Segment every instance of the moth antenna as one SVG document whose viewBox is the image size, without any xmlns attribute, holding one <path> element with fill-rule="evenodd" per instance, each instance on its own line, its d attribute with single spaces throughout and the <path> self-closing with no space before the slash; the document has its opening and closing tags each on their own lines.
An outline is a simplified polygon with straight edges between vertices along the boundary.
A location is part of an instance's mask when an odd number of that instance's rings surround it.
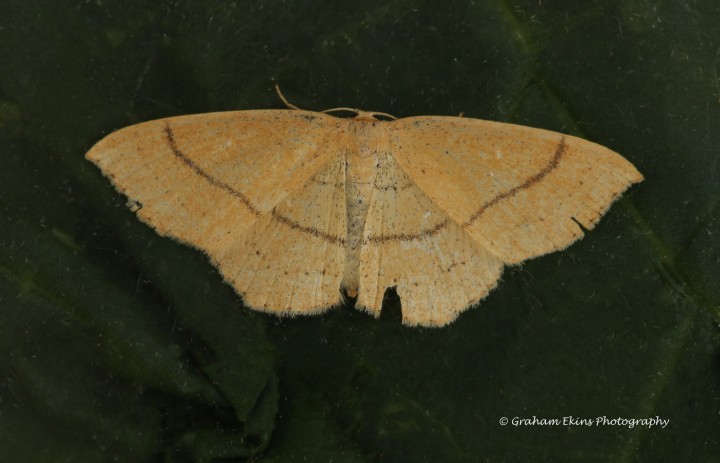
<svg viewBox="0 0 720 463">
<path fill-rule="evenodd" d="M 288 101 L 284 96 L 282 93 L 278 84 L 275 84 L 275 89 L 278 95 L 281 100 L 288 108 L 296 110 L 303 110 L 297 106 L 290 103 Z"/>
</svg>

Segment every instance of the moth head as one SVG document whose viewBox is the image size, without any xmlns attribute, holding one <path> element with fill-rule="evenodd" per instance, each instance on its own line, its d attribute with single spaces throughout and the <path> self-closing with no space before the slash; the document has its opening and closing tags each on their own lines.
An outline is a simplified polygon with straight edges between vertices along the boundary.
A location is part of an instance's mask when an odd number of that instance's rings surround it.
<svg viewBox="0 0 720 463">
<path fill-rule="evenodd" d="M 396 120 L 396 117 L 386 113 L 374 111 L 366 111 L 353 108 L 341 107 L 339 108 L 335 108 L 329 109 L 322 111 L 323 113 L 340 112 L 348 112 L 356 114 L 351 118 L 360 121 L 381 121 Z"/>
</svg>

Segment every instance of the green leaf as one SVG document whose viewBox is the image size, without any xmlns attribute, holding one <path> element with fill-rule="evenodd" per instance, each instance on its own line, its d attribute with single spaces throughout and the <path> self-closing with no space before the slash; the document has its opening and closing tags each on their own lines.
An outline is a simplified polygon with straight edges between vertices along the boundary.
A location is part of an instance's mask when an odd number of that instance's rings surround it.
<svg viewBox="0 0 720 463">
<path fill-rule="evenodd" d="M 148 2 L 111 0 L 79 3 L 9 0 L 0 5 L 0 333 L 0 461 L 221 461 L 231 459 L 278 461 L 715 461 L 720 453 L 720 245 L 720 130 L 720 5 L 711 0 L 554 0 L 303 2 Z M 346 105 L 403 116 L 427 114 L 458 115 L 530 125 L 582 136 L 623 154 L 645 175 L 645 182 L 632 188 L 585 238 L 568 249 L 507 269 L 496 291 L 444 329 L 404 328 L 400 323 L 401 302 L 391 290 L 379 320 L 344 305 L 320 317 L 281 319 L 249 311 L 200 252 L 158 235 L 127 210 L 124 200 L 83 156 L 90 146 L 112 130 L 159 117 L 212 111 L 282 107 L 272 89 L 275 78 L 293 104 L 315 110 Z M 670 420 L 666 426 L 613 424 L 612 420 L 655 418 Z M 534 416 L 546 424 L 513 424 L 513 418 L 532 420 Z M 567 416 L 587 421 L 562 424 Z"/>
</svg>

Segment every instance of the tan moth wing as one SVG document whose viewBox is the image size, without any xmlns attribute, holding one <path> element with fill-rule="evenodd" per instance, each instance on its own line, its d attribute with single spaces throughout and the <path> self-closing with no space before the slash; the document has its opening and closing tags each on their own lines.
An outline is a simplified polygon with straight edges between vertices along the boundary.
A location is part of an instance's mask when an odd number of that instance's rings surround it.
<svg viewBox="0 0 720 463">
<path fill-rule="evenodd" d="M 625 159 L 608 149 L 582 139 L 544 130 L 480 120 L 450 117 L 412 117 L 390 123 L 388 152 L 380 154 L 378 173 L 367 218 L 362 252 L 359 306 L 375 314 L 379 313 L 386 287 L 396 286 L 402 303 L 403 323 L 410 325 L 441 326 L 451 322 L 462 312 L 487 295 L 495 286 L 505 264 L 514 264 L 567 246 L 584 235 L 579 224 L 590 230 L 616 198 L 632 184 L 642 180 L 642 175 Z"/>
<path fill-rule="evenodd" d="M 87 155 L 129 200 L 140 203 L 137 215 L 160 233 L 197 247 L 208 254 L 213 262 L 252 308 L 286 314 L 319 312 L 340 302 L 339 288 L 345 266 L 346 217 L 342 159 L 334 148 L 335 118 L 314 112 L 261 110 L 202 114 L 157 120 L 128 127 L 113 133 L 96 144 Z"/>
<path fill-rule="evenodd" d="M 644 179 L 630 162 L 609 149 L 583 139 L 535 128 L 475 119 L 426 116 L 399 120 L 392 128 L 392 154 L 396 161 L 420 189 L 476 242 L 506 264 L 513 264 L 566 247 L 584 235 L 578 223 L 591 230 L 610 205 L 630 186 Z"/>
<path fill-rule="evenodd" d="M 407 325 L 442 326 L 454 320 L 460 313 L 481 300 L 495 287 L 502 271 L 503 262 L 472 240 L 453 219 L 413 182 L 397 164 L 389 152 L 381 156 L 364 232 L 362 255 L 360 265 L 360 289 L 357 306 L 379 316 L 386 288 L 395 286 L 401 299 L 403 323 Z"/>
</svg>

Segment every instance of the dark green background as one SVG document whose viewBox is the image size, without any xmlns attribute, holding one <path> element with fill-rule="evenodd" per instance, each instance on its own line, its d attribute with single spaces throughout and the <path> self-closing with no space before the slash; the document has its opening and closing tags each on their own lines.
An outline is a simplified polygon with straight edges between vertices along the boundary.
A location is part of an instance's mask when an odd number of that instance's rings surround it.
<svg viewBox="0 0 720 463">
<path fill-rule="evenodd" d="M 720 461 L 720 37 L 720 4 L 715 0 L 671 0 L 283 1 L 100 1 L 0 0 L 0 458 L 3 462 L 208 461 L 230 460 L 343 462 Z M 82 157 L 92 144 L 114 129 L 159 117 L 223 110 L 281 108 L 271 81 L 276 78 L 292 102 L 310 110 L 349 105 L 403 116 L 458 114 L 540 127 L 582 136 L 622 153 L 645 175 L 586 238 L 567 249 L 506 270 L 498 290 L 444 329 L 402 328 L 397 296 L 390 298 L 379 321 L 345 306 L 318 318 L 280 319 L 246 310 L 201 253 L 161 237 L 137 220 L 98 170 Z M 577 418 L 669 418 L 666 429 L 618 426 L 500 426 L 500 417 Z"/>
</svg>

